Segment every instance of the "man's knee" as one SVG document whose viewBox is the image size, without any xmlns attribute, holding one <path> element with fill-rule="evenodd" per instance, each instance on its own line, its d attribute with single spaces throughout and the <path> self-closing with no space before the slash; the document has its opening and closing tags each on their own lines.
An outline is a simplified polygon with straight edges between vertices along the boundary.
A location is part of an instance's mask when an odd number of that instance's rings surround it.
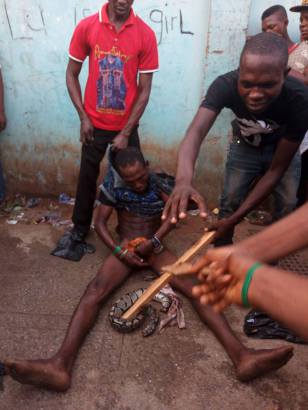
<svg viewBox="0 0 308 410">
<path fill-rule="evenodd" d="M 193 298 L 192 290 L 194 285 L 193 281 L 191 279 L 185 278 L 173 278 L 170 283 L 172 287 L 179 291 L 188 298 L 190 299 Z"/>
<path fill-rule="evenodd" d="M 86 291 L 85 296 L 85 302 L 88 304 L 93 305 L 101 304 L 108 295 L 110 291 L 107 285 L 103 279 L 99 277 L 95 277 L 89 284 Z"/>
</svg>

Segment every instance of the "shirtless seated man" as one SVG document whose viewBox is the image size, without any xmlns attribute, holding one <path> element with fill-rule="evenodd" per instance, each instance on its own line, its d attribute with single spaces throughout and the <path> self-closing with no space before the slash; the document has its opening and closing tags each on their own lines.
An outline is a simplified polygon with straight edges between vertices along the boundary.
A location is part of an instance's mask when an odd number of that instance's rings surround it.
<svg viewBox="0 0 308 410">
<path fill-rule="evenodd" d="M 107 257 L 95 278 L 90 282 L 74 313 L 62 345 L 56 354 L 49 359 L 24 361 L 6 360 L 4 364 L 7 374 L 21 383 L 34 385 L 58 391 L 66 391 L 71 385 L 72 370 L 79 350 L 86 336 L 94 324 L 101 307 L 113 290 L 123 283 L 134 270 L 150 266 L 156 272 L 161 270 L 162 266 L 174 263 L 177 257 L 159 243 L 172 228 L 170 222 L 161 223 L 161 214 L 168 196 L 161 175 L 150 172 L 142 153 L 136 148 L 130 147 L 115 154 L 107 175 L 101 187 L 100 198 L 101 204 L 97 211 L 95 226 L 97 232 L 105 245 L 111 250 L 111 254 Z M 211 307 L 202 305 L 192 297 L 193 279 L 182 278 L 172 280 L 171 285 L 189 298 L 200 319 L 210 328 L 224 347 L 234 365 L 237 378 L 242 381 L 247 381 L 279 368 L 288 362 L 293 353 L 293 347 L 283 347 L 275 349 L 257 351 L 244 347 L 230 328 L 223 315 L 215 313 Z M 108 230 L 107 223 L 114 209 L 118 212 L 118 232 L 121 245 L 117 243 Z M 138 247 L 136 253 L 127 251 L 126 245 L 128 241 L 137 237 L 144 237 L 148 239 Z"/>
</svg>

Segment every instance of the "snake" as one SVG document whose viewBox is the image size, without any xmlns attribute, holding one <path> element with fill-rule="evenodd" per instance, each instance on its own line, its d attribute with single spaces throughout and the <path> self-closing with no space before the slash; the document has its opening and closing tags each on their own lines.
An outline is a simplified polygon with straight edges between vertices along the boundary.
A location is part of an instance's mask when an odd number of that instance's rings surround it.
<svg viewBox="0 0 308 410">
<path fill-rule="evenodd" d="M 109 313 L 109 319 L 112 327 L 116 330 L 122 333 L 129 333 L 141 327 L 146 322 L 145 326 L 142 331 L 142 335 L 145 337 L 152 335 L 155 331 L 160 319 L 157 310 L 151 305 L 144 306 L 141 311 L 137 314 L 135 318 L 128 320 L 123 319 L 122 316 L 141 296 L 145 292 L 146 288 L 140 288 L 124 295 L 113 304 Z M 153 299 L 157 302 L 161 304 L 161 309 L 163 312 L 167 312 L 172 302 L 170 297 L 162 292 L 158 292 Z"/>
</svg>

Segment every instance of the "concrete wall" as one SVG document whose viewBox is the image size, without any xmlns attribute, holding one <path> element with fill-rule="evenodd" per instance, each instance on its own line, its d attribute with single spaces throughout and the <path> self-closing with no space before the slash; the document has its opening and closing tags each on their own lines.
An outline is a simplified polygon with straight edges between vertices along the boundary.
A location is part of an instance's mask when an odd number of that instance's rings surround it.
<svg viewBox="0 0 308 410">
<path fill-rule="evenodd" d="M 1 135 L 1 154 L 9 187 L 13 190 L 41 194 L 56 194 L 63 191 L 73 194 L 75 189 L 79 163 L 78 118 L 70 102 L 65 85 L 65 72 L 67 61 L 67 50 L 71 35 L 76 24 L 80 19 L 96 11 L 102 3 L 97 0 L 0 0 L 0 58 L 5 84 L 8 129 Z M 141 123 L 141 133 L 144 150 L 152 162 L 162 165 L 168 172 L 174 172 L 177 147 L 209 84 L 219 74 L 237 67 L 239 54 L 245 39 L 249 20 L 250 7 L 254 7 L 260 0 L 172 0 L 135 0 L 134 7 L 137 12 L 156 32 L 160 56 L 160 70 L 155 76 L 151 100 Z M 223 165 L 230 128 L 230 113 L 224 111 L 201 151 L 197 171 L 197 183 L 212 202 L 216 202 L 221 187 Z M 256 26 L 259 16 L 254 16 L 249 23 Z M 86 63 L 82 75 L 84 83 L 87 72 Z"/>
</svg>

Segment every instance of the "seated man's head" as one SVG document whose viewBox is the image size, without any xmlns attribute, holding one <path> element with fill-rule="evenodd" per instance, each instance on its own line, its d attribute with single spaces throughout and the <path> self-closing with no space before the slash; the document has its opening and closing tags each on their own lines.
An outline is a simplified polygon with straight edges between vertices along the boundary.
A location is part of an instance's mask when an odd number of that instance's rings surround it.
<svg viewBox="0 0 308 410">
<path fill-rule="evenodd" d="M 280 5 L 275 5 L 265 10 L 262 15 L 262 32 L 270 32 L 281 36 L 287 39 L 288 33 L 287 29 L 289 23 L 286 9 Z"/>
<path fill-rule="evenodd" d="M 281 37 L 271 33 L 261 33 L 248 39 L 241 54 L 238 87 L 238 91 L 244 103 L 249 111 L 256 114 L 261 113 L 267 109 L 276 98 L 280 95 L 288 70 L 288 50 L 286 41 Z"/>
<path fill-rule="evenodd" d="M 134 147 L 129 147 L 119 151 L 115 155 L 113 161 L 113 165 L 124 181 L 133 191 L 137 193 L 141 193 L 146 190 L 148 185 L 149 173 L 148 162 L 144 158 L 143 154 L 138 148 Z"/>
</svg>

